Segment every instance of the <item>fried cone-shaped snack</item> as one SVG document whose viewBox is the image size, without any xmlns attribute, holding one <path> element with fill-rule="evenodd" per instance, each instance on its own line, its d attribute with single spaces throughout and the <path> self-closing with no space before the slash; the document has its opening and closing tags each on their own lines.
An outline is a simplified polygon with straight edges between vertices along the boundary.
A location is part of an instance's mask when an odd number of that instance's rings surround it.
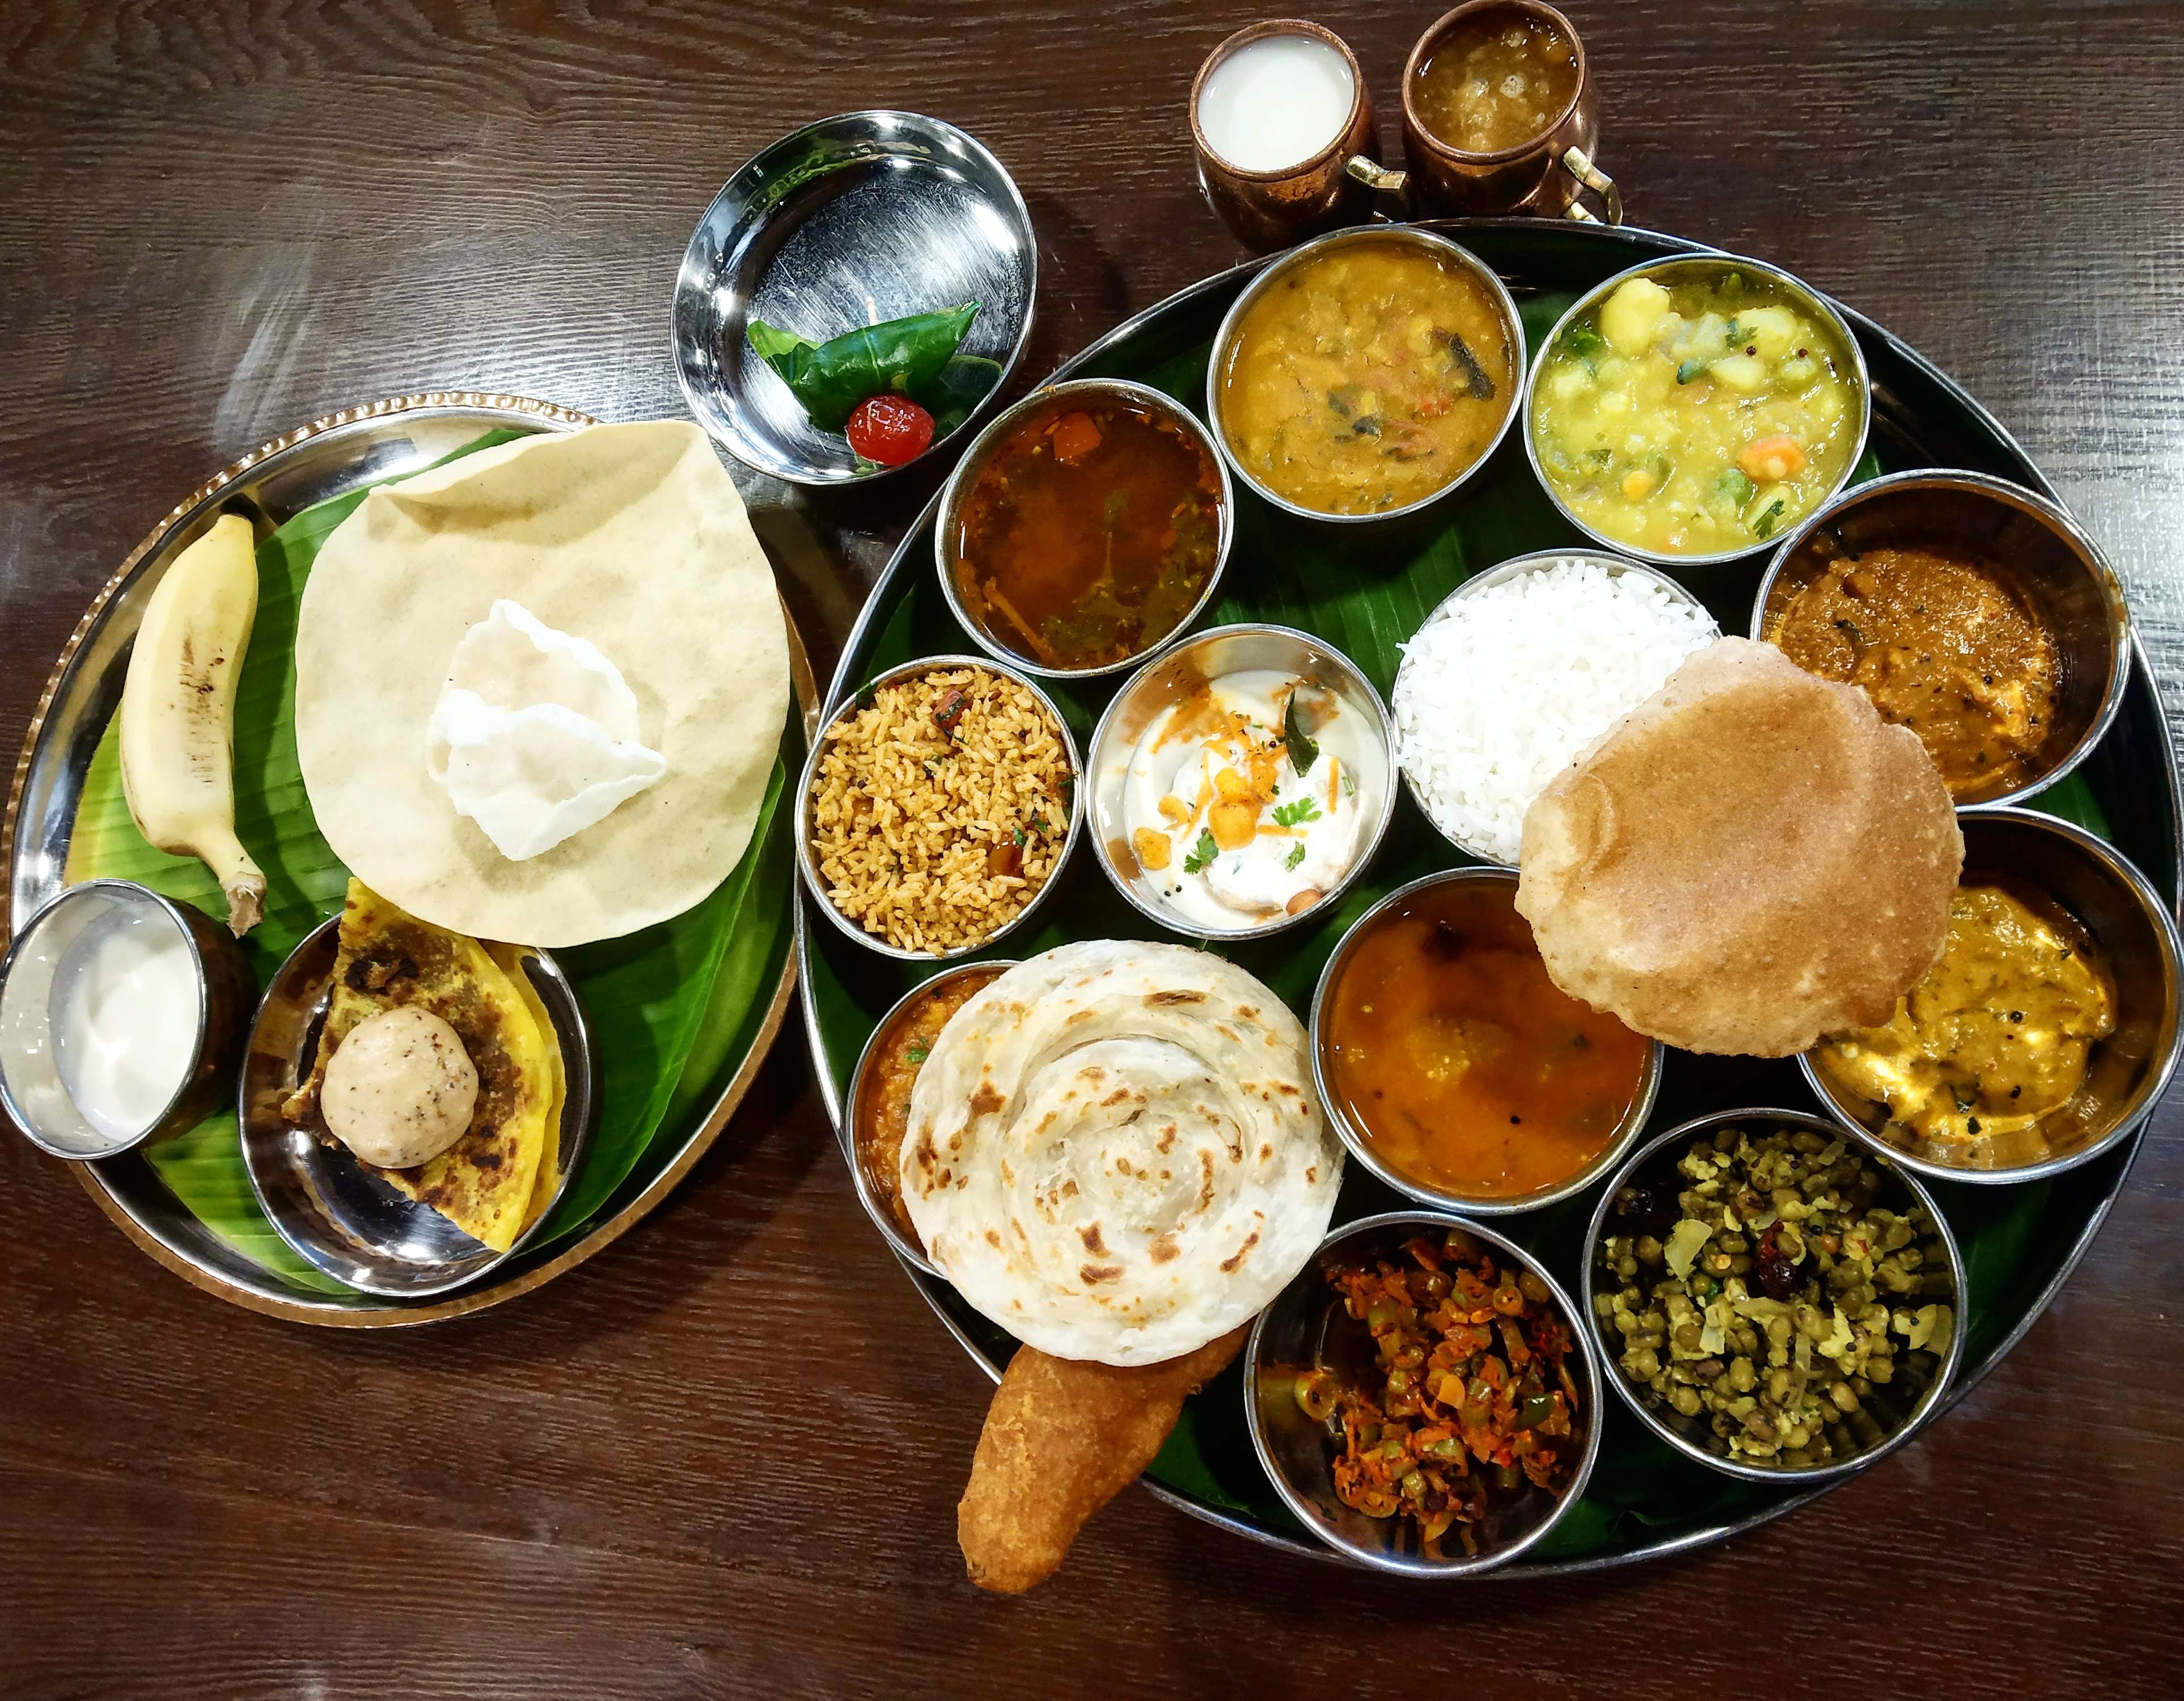
<svg viewBox="0 0 2184 1701">
<path fill-rule="evenodd" d="M 1914 733 L 1884 723 L 1863 690 L 1808 676 L 1770 645 L 1725 638 L 1688 659 L 1658 691 L 1548 785 L 1525 817 L 1517 907 L 1529 920 L 1550 976 L 1566 992 L 1616 1015 L 1636 1031 L 1689 1051 L 1769 1057 L 1797 1053 L 1829 1032 L 1882 1023 L 1941 952 L 1964 851 L 1947 789 Z"/>
<path fill-rule="evenodd" d="M 959 1541 L 972 1581 L 995 1592 L 1022 1592 L 1053 1574 L 1085 1522 L 1149 1465 L 1177 1423 L 1184 1400 L 1225 1369 L 1242 1349 L 1249 1325 L 1166 1363 L 1129 1368 L 1056 1358 L 1025 1346 L 1013 1358 L 989 1410 L 965 1494 L 959 1504 Z"/>
</svg>

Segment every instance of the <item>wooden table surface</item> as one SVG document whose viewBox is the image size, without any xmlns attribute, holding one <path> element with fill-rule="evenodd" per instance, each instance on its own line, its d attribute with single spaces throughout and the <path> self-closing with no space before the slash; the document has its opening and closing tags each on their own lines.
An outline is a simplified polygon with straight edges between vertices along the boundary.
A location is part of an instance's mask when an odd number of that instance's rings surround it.
<svg viewBox="0 0 2184 1701">
<path fill-rule="evenodd" d="M 1021 1601 L 985 1598 L 961 1579 L 953 1512 L 989 1392 L 861 1218 L 792 1028 L 734 1124 L 666 1210 L 583 1269 L 520 1303 L 429 1330 L 357 1336 L 285 1325 L 218 1303 L 149 1263 L 58 1168 L 0 1138 L 0 1696 L 414 1697 L 1249 1693 L 1798 1693 L 1839 1681 L 1948 1695 L 2174 1696 L 2184 1619 L 2184 1129 L 2171 1099 L 2100 1242 L 2056 1306 L 1963 1408 L 1895 1458 L 1802 1514 L 1696 1557 L 1571 1584 L 1399 1587 L 1251 1548 L 1130 1492 L 1094 1523 L 1059 1578 Z M 13 750 L 48 666 L 95 588 L 181 493 L 262 439 L 347 403 L 432 386 L 528 392 L 616 420 L 681 413 L 666 343 L 667 294 L 689 228 L 721 181 L 766 140 L 828 112 L 885 104 L 939 114 L 976 132 L 1017 176 L 1040 233 L 1041 324 L 1027 379 L 1134 311 L 1238 256 L 1193 187 L 1182 101 L 1198 60 L 1252 10 L 1162 0 L 896 5 L 449 3 L 3 0 L 0 21 L 0 745 Z M 1724 0 L 1576 0 L 1605 93 L 1604 163 L 1627 185 L 1632 219 L 1780 262 L 1880 319 L 1964 382 L 2027 446 L 2123 571 L 2173 713 L 2184 707 L 2184 186 L 2170 158 L 2184 84 L 2184 14 L 2172 5 L 1880 0 L 1756 8 Z M 761 533 L 822 667 L 931 481 L 868 499 L 812 501 L 750 482 Z M 1357 47 L 1384 114 L 1406 48 L 1437 8 L 1345 3 L 1316 11 Z"/>
</svg>

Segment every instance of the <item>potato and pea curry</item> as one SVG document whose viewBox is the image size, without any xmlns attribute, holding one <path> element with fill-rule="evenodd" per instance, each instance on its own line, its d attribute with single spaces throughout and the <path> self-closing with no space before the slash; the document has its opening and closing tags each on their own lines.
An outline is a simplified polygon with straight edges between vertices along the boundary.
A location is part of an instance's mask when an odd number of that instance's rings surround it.
<svg viewBox="0 0 2184 1701">
<path fill-rule="evenodd" d="M 1713 276 L 1631 278 L 1561 331 L 1546 354 L 1531 416 L 1533 445 L 1542 474 L 1580 520 L 1606 537 L 1661 555 L 1710 556 L 1756 546 L 1800 521 L 1825 501 L 1846 478 L 1858 443 L 1861 407 L 1854 362 L 1832 328 L 1771 279 L 1732 268 Z"/>
<path fill-rule="evenodd" d="M 1415 243 L 1394 240 L 1342 245 L 1296 267 L 1275 282 L 1244 314 L 1220 373 L 1222 428 L 1238 465 L 1267 490 L 1301 508 L 1332 515 L 1373 515 L 1403 509 L 1439 493 L 1475 465 L 1495 443 L 1513 404 L 1519 345 L 1496 295 L 1464 265 Z"/>
</svg>

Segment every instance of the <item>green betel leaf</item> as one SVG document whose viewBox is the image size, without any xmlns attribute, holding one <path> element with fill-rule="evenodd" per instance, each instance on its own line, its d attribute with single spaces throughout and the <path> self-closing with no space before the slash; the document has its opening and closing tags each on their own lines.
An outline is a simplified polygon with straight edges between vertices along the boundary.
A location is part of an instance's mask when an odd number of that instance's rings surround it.
<svg viewBox="0 0 2184 1701">
<path fill-rule="evenodd" d="M 600 1116 L 587 1160 L 533 1246 L 565 1241 L 582 1230 L 645 1160 L 655 1141 L 691 1128 L 722 1076 L 748 1047 L 779 976 L 793 871 L 783 843 L 788 817 L 777 807 L 786 771 L 777 758 L 749 847 L 732 875 L 692 912 L 627 938 L 556 954 L 582 997 L 596 1041 Z M 318 832 L 302 784 L 293 723 L 294 644 L 301 592 L 320 545 L 367 494 L 362 489 L 296 515 L 259 546 L 259 608 L 237 692 L 235 778 L 238 833 L 268 877 L 265 917 L 244 942 L 261 986 L 302 939 L 342 906 L 349 874 Z M 179 1201 L 227 1245 L 302 1292 L 346 1294 L 288 1249 L 256 1204 L 242 1159 L 234 1113 L 229 1110 L 147 1152 L 148 1161 Z M 218 884 L 198 861 L 159 852 L 137 832 L 120 784 L 117 727 L 109 723 L 88 768 L 71 839 L 68 878 L 130 878 L 224 917 Z M 497 430 L 454 452 L 470 454 L 519 435 Z"/>
<path fill-rule="evenodd" d="M 973 375 L 968 371 L 953 376 L 945 392 L 936 388 L 979 308 L 976 303 L 861 326 L 819 343 L 754 318 L 746 324 L 746 337 L 754 350 L 789 387 L 816 426 L 826 432 L 840 432 L 859 402 L 886 390 L 909 396 L 937 415 L 958 399 L 957 386 L 968 386 Z"/>
<path fill-rule="evenodd" d="M 749 845 L 735 870 L 707 899 L 680 917 L 632 934 L 555 954 L 577 986 L 596 1033 L 594 1081 L 605 1108 L 591 1152 L 538 1238 L 557 1241 L 583 1226 L 627 1178 L 665 1118 L 701 1030 L 716 1029 L 731 1018 L 711 1010 L 710 996 L 742 916 L 785 778 L 777 760 Z"/>
</svg>

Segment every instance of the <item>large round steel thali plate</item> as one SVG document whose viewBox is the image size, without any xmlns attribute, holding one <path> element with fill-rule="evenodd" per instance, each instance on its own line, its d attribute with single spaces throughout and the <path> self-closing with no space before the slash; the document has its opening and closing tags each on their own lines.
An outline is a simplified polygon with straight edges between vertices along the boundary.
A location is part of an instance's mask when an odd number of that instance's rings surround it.
<svg viewBox="0 0 2184 1701">
<path fill-rule="evenodd" d="M 2134 1134 L 2092 1163 L 2025 1188 L 1935 1185 L 1945 1213 L 1970 1250 L 1974 1316 L 1966 1352 L 1944 1406 L 1959 1399 L 2022 1339 L 2089 1247 L 2124 1182 L 2143 1134 Z M 1489 1575 L 1533 1578 L 1614 1567 L 1702 1547 L 1784 1514 L 1827 1490 L 1738 1483 L 1677 1458 L 1611 1401 L 1601 1463 L 1587 1493 L 1600 1502 L 1591 1520 L 1569 1520 L 1573 1537 Z M 2053 497 L 2046 478 L 2002 426 L 1938 367 L 1862 314 L 1836 303 L 1860 343 L 1874 383 L 1870 455 L 1885 471 L 1938 465 L 1992 473 Z M 2077 798 L 2176 908 L 2184 860 L 2177 772 L 2152 676 L 2137 640 L 2123 714 L 2083 769 Z M 1340 1564 L 1283 1509 L 1251 1456 L 1234 1371 L 1195 1399 L 1184 1425 L 1144 1481 L 1162 1499 L 1247 1539 Z M 1646 258 L 1708 251 L 1700 244 L 1655 232 L 1521 219 L 1447 221 L 1441 227 L 1495 268 L 1524 308 L 1533 336 L 1576 295 Z M 875 957 L 808 913 L 809 895 L 799 894 L 798 942 L 805 1022 L 823 1096 L 842 1138 L 842 1090 L 874 1020 L 919 973 L 875 972 Z M 1266 259 L 1205 280 L 1127 321 L 1057 371 L 1056 377 L 1099 375 L 1145 378 L 1202 407 L 1205 352 L 1223 314 Z M 960 644 L 930 572 L 930 506 L 903 539 L 849 638 L 827 696 L 831 709 L 878 668 Z M 1816 1110 L 1793 1062 L 1696 1058 L 1672 1052 L 1652 1125 L 1663 1129 L 1708 1111 L 1756 1103 Z M 948 1283 L 905 1265 L 905 1271 L 981 1370 L 997 1380 L 1014 1343 L 960 1300 Z M 1557 1207 L 1499 1225 L 1573 1277 L 1593 1190 Z M 1729 632 L 1742 633 L 1764 556 L 1684 576 Z M 1548 510 L 1508 527 L 1508 548 L 1461 563 L 1464 575 L 1528 550 L 1583 545 L 1535 488 L 1513 505 Z M 1405 878 L 1410 837 L 1433 834 L 1408 801 L 1370 873 L 1379 890 Z M 1345 1221 L 1401 1202 L 1352 1166 L 1336 1218 Z M 1451 504 L 1453 515 L 1520 490 L 1522 447 L 1504 444 L 1500 457 L 1518 463 Z M 1035 935 L 1013 941 L 1010 955 L 1022 957 L 1059 940 Z M 1150 924 L 1102 916 L 1120 936 L 1150 936 Z M 1269 616 L 1215 607 L 1207 622 Z M 1256 544 L 1280 540 L 1262 515 Z M 1096 903 L 1097 872 L 1079 895 Z"/>
<path fill-rule="evenodd" d="M 218 510 L 248 513 L 271 525 L 362 485 L 416 471 L 493 429 L 526 433 L 572 431 L 597 421 L 573 410 L 526 397 L 470 391 L 427 391 L 334 412 L 271 440 L 207 480 L 157 525 L 98 592 L 58 660 L 26 732 L 0 832 L 6 886 L 0 895 L 0 939 L 66 884 L 70 840 L 83 775 L 120 700 L 131 642 L 158 573 Z M 92 1199 L 144 1252 L 198 1288 L 259 1313 L 327 1327 L 367 1328 L 413 1325 L 476 1311 L 534 1289 L 601 1251 L 656 1207 L 711 1146 L 744 1096 L 786 1018 L 797 968 L 792 948 L 755 1012 L 747 1051 L 727 1062 L 701 1109 L 686 1127 L 659 1135 L 643 1166 L 581 1233 L 499 1264 L 481 1285 L 424 1302 L 303 1292 L 225 1243 L 181 1205 L 140 1154 L 70 1166 Z M 815 729 L 818 695 L 808 653 L 784 605 L 795 705 L 790 720 L 799 744 Z"/>
</svg>

